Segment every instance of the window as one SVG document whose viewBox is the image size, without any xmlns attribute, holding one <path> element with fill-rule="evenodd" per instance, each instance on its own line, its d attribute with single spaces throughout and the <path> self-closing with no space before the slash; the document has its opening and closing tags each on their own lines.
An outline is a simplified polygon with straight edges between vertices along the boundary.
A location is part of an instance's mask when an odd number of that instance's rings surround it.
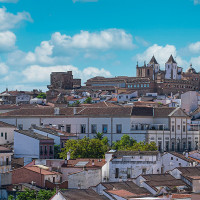
<svg viewBox="0 0 200 200">
<path fill-rule="evenodd" d="M 69 124 L 67 125 L 66 126 L 66 131 L 67 133 L 71 133 L 71 125 Z"/>
<path fill-rule="evenodd" d="M 58 128 L 60 131 L 63 126 L 62 124 L 58 124 Z"/>
<path fill-rule="evenodd" d="M 137 85 L 138 89 L 140 87 L 138 83 Z"/>
<path fill-rule="evenodd" d="M 43 155 L 43 146 L 40 146 L 40 155 Z"/>
<path fill-rule="evenodd" d="M 147 84 L 147 87 L 149 87 L 149 84 Z"/>
<path fill-rule="evenodd" d="M 172 132 L 174 132 L 174 125 L 172 125 Z"/>
<path fill-rule="evenodd" d="M 141 84 L 141 87 L 143 87 L 143 84 Z"/>
<path fill-rule="evenodd" d="M 146 174 L 146 168 L 143 168 L 142 170 L 142 174 Z"/>
<path fill-rule="evenodd" d="M 146 84 L 144 84 L 144 87 L 146 87 Z"/>
<path fill-rule="evenodd" d="M 46 155 L 47 153 L 47 146 L 45 146 L 44 154 Z"/>
<path fill-rule="evenodd" d="M 102 125 L 102 131 L 103 133 L 107 133 L 108 129 L 108 125 Z"/>
<path fill-rule="evenodd" d="M 86 124 L 81 124 L 81 133 L 86 133 Z"/>
<path fill-rule="evenodd" d="M 1 137 L 3 137 L 3 132 L 1 132 Z"/>
<path fill-rule="evenodd" d="M 187 131 L 186 130 L 186 126 L 184 124 L 183 126 L 183 132 Z"/>
<path fill-rule="evenodd" d="M 134 84 L 134 89 L 136 86 L 136 84 Z"/>
<path fill-rule="evenodd" d="M 117 124 L 116 127 L 116 132 L 118 133 L 122 133 L 122 125 L 121 124 Z"/>
<path fill-rule="evenodd" d="M 7 140 L 7 132 L 5 132 L 5 140 Z"/>
<path fill-rule="evenodd" d="M 180 125 L 179 126 L 178 124 L 177 129 L 180 130 Z"/>
<path fill-rule="evenodd" d="M 171 157 L 171 160 L 173 160 L 173 157 Z"/>
<path fill-rule="evenodd" d="M 126 95 L 126 99 L 128 99 L 128 95 Z"/>
<path fill-rule="evenodd" d="M 97 131 L 97 125 L 96 124 L 92 124 L 91 127 L 91 131 L 92 133 L 96 133 Z"/>
<path fill-rule="evenodd" d="M 52 146 L 48 146 L 50 147 L 50 154 L 53 154 L 53 147 Z"/>
<path fill-rule="evenodd" d="M 158 150 L 161 151 L 162 149 L 162 142 L 160 140 L 158 143 Z"/>
<path fill-rule="evenodd" d="M 23 124 L 18 124 L 18 128 L 19 130 L 23 130 Z"/>
<path fill-rule="evenodd" d="M 6 165 L 9 165 L 9 158 L 7 156 L 6 161 Z"/>
<path fill-rule="evenodd" d="M 119 168 L 115 168 L 115 178 L 119 178 Z"/>
<path fill-rule="evenodd" d="M 131 178 L 131 168 L 127 168 L 127 178 Z"/>
</svg>

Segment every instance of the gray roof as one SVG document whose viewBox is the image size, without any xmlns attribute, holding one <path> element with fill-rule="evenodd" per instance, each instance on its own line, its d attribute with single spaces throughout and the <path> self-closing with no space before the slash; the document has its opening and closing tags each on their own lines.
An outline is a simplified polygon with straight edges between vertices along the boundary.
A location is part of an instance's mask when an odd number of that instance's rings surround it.
<svg viewBox="0 0 200 200">
<path fill-rule="evenodd" d="M 37 133 L 29 131 L 30 130 L 15 130 L 15 132 L 17 132 L 21 134 L 25 135 L 29 137 L 31 137 L 38 140 L 55 140 L 51 138 Z"/>
</svg>

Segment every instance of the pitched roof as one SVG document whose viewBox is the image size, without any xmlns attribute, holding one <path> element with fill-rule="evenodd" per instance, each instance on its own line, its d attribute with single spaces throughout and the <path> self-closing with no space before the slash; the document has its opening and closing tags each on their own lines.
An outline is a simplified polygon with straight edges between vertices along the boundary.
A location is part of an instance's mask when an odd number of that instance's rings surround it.
<svg viewBox="0 0 200 200">
<path fill-rule="evenodd" d="M 172 111 L 168 116 L 179 117 L 188 117 L 188 115 L 180 108 L 178 107 Z"/>
<path fill-rule="evenodd" d="M 167 63 L 175 63 L 176 65 L 176 62 L 173 57 L 172 55 L 171 55 L 168 60 Z"/>
<path fill-rule="evenodd" d="M 64 117 L 70 116 L 68 117 L 77 116 L 94 116 L 98 117 L 109 116 L 127 117 L 131 115 L 131 107 L 115 106 L 110 106 L 106 107 L 81 107 L 73 108 L 75 107 L 60 108 L 60 115 L 55 115 L 54 112 L 54 108 L 43 108 L 21 109 L 12 111 L 5 113 L 1 113 L 0 116 L 6 117 L 4 116 L 12 117 L 10 116 L 19 117 L 33 117 L 37 116 L 50 117 L 55 117 L 66 116 Z M 74 115 L 74 109 L 76 109 L 76 115 Z M 103 104 L 112 105 L 105 102 L 106 103 Z"/>
<path fill-rule="evenodd" d="M 160 153 L 157 151 L 117 151 L 115 152 L 107 152 L 107 154 L 113 154 L 114 156 L 114 158 L 122 158 L 124 156 L 128 156 L 143 155 L 157 155 Z"/>
<path fill-rule="evenodd" d="M 56 175 L 60 173 L 52 171 L 51 171 L 43 169 L 37 166 L 32 166 L 26 167 L 27 166 L 23 167 L 31 171 L 44 175 Z"/>
<path fill-rule="evenodd" d="M 157 107 L 159 108 L 154 108 L 154 117 L 165 117 L 170 116 L 168 115 L 176 109 L 177 108 L 169 107 Z"/>
<path fill-rule="evenodd" d="M 84 107 L 88 107 L 92 108 L 93 106 L 93 108 L 97 107 L 95 108 L 109 107 L 122 107 L 122 106 L 107 102 L 104 101 L 102 102 L 92 104 L 88 104 Z M 82 104 L 82 106 L 83 108 L 85 104 Z"/>
<path fill-rule="evenodd" d="M 104 196 L 100 195 L 93 190 L 91 189 L 67 189 L 69 190 L 64 190 L 58 191 L 68 200 L 79 200 L 77 199 L 86 200 L 103 200 L 108 199 Z"/>
<path fill-rule="evenodd" d="M 55 140 L 51 138 L 40 134 L 33 132 L 28 131 L 30 130 L 15 130 L 15 132 L 17 132 L 21 134 L 25 135 L 29 137 L 31 137 L 38 140 Z"/>
<path fill-rule="evenodd" d="M 168 174 L 149 174 L 147 175 L 140 175 L 145 179 L 147 180 L 145 182 L 157 191 L 158 189 L 156 187 L 166 186 L 170 188 L 172 188 L 176 186 L 183 186 L 188 185 L 182 181 L 182 180 L 174 178 L 172 175 Z"/>
<path fill-rule="evenodd" d="M 88 168 L 100 168 L 106 164 L 106 163 L 105 159 L 96 159 L 90 158 L 92 159 L 86 158 L 82 159 L 82 158 L 78 159 L 73 159 L 67 160 L 67 164 L 64 163 L 62 166 L 62 167 L 73 168 L 80 168 L 82 169 L 83 167 Z M 94 165 L 92 164 L 93 162 L 94 164 Z"/>
<path fill-rule="evenodd" d="M 134 106 L 132 110 L 132 111 L 131 115 L 134 116 L 153 116 L 153 107 L 136 107 Z"/>
<path fill-rule="evenodd" d="M 149 63 L 150 64 L 158 64 L 157 60 L 155 59 L 154 54 Z"/>
<path fill-rule="evenodd" d="M 9 128 L 17 128 L 15 126 L 4 122 L 0 121 L 0 127 Z"/>
<path fill-rule="evenodd" d="M 0 146 L 0 153 L 12 153 L 12 150 L 2 146 Z"/>
<path fill-rule="evenodd" d="M 188 157 L 189 158 L 186 157 L 182 154 L 175 152 L 168 152 L 171 154 L 187 162 L 192 162 L 193 164 L 194 161 Z"/>
<path fill-rule="evenodd" d="M 115 194 L 119 196 L 127 197 L 129 196 L 134 197 L 138 196 L 149 195 L 150 193 L 144 188 L 138 186 L 134 183 L 131 181 L 126 181 L 122 182 L 106 182 L 100 183 L 107 189 L 105 190 L 111 193 Z M 113 191 L 117 191 L 116 193 Z"/>
</svg>

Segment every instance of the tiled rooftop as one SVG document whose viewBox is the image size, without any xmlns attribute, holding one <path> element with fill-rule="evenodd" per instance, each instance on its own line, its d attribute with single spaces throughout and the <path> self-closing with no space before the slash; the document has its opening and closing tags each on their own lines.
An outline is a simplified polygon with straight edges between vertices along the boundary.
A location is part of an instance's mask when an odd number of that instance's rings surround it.
<svg viewBox="0 0 200 200">
<path fill-rule="evenodd" d="M 27 130 L 15 130 L 15 132 L 17 132 L 21 134 L 25 135 L 29 137 L 31 137 L 38 140 L 54 140 L 51 138 L 40 134 Z"/>
</svg>

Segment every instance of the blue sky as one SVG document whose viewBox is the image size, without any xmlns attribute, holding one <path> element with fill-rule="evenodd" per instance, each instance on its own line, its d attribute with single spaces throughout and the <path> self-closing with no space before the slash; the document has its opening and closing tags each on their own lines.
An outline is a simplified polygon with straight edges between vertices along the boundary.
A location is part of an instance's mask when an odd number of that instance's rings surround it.
<svg viewBox="0 0 200 200">
<path fill-rule="evenodd" d="M 35 88 L 46 90 L 46 85 L 49 84 L 49 74 L 53 71 L 62 71 L 73 70 L 74 77 L 82 78 L 83 82 L 89 78 L 95 76 L 104 76 L 108 77 L 122 75 L 135 76 L 135 65 L 138 60 L 141 66 L 145 60 L 148 62 L 152 55 L 155 55 L 162 69 L 170 54 L 173 54 L 181 68 L 187 69 L 191 62 L 198 72 L 200 69 L 200 0 L 56 0 L 0 0 L 0 75 L 1 91 L 7 87 L 11 90 L 15 89 L 28 90 Z"/>
</svg>

